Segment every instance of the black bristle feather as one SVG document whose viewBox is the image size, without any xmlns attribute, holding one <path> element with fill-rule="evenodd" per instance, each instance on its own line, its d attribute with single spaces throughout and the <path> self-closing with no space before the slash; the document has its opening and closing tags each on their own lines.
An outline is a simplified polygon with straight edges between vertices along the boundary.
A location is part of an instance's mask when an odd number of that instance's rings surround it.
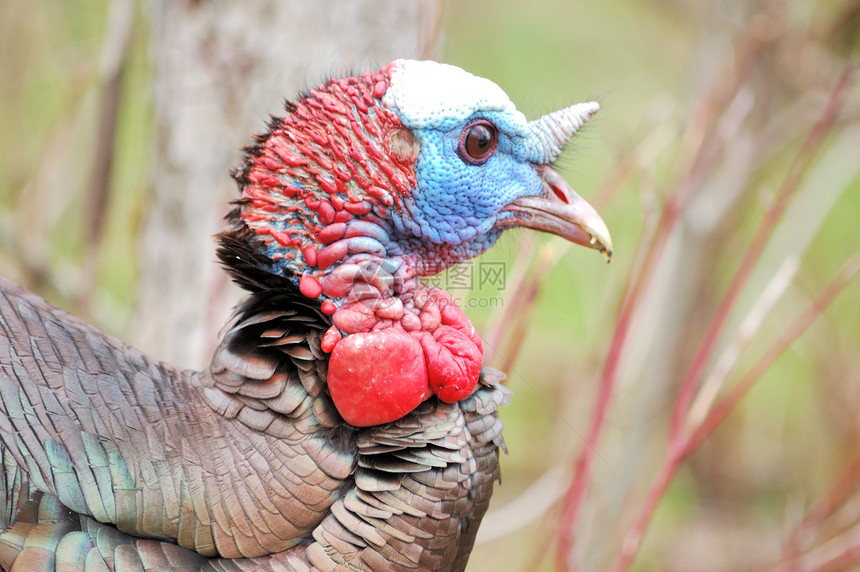
<svg viewBox="0 0 860 572">
<path fill-rule="evenodd" d="M 255 240 L 255 234 L 239 218 L 238 209 L 233 209 L 225 218 L 232 227 L 217 235 L 218 244 L 217 255 L 221 263 L 230 274 L 232 279 L 241 287 L 252 292 L 256 292 L 273 288 L 296 288 L 291 281 L 282 275 L 274 274 L 268 269 L 276 268 L 274 261 L 254 248 Z"/>
<path fill-rule="evenodd" d="M 331 319 L 320 311 L 319 305 L 312 300 L 302 295 L 296 286 L 291 283 L 287 283 L 283 287 L 273 288 L 263 293 L 255 293 L 245 298 L 237 307 L 235 312 L 239 317 L 240 322 L 242 318 L 273 313 L 285 310 L 294 310 L 298 315 L 315 318 L 313 322 L 306 322 L 322 330 L 326 330 L 331 323 Z M 249 329 L 265 330 L 271 326 L 272 322 L 260 322 L 258 327 Z M 278 320 L 282 318 L 274 318 Z"/>
<path fill-rule="evenodd" d="M 249 183 L 247 177 L 249 169 L 249 165 L 245 163 L 241 164 L 243 165 L 238 166 L 230 171 L 230 176 L 238 183 L 241 188 Z"/>
<path fill-rule="evenodd" d="M 241 218 L 241 204 L 244 204 L 245 200 L 237 200 L 230 203 L 235 206 L 223 217 L 224 221 L 230 226 L 235 226 L 239 225 Z"/>
<path fill-rule="evenodd" d="M 283 116 L 270 115 L 270 119 L 267 124 L 267 128 L 270 132 L 281 128 L 284 124 Z M 291 103 L 286 106 L 286 112 L 289 113 L 293 111 L 295 108 Z"/>
<path fill-rule="evenodd" d="M 232 208 L 224 217 L 227 229 L 216 236 L 218 242 L 217 255 L 220 262 L 230 274 L 233 281 L 243 288 L 253 292 L 258 292 L 275 288 L 294 290 L 297 296 L 301 296 L 296 286 L 286 277 L 280 274 L 276 274 L 278 266 L 271 258 L 260 252 L 260 243 L 257 236 L 241 218 L 241 208 L 249 203 L 249 199 L 240 198 L 231 202 Z M 241 190 L 250 183 L 248 177 L 256 159 L 264 153 L 266 141 L 271 137 L 273 132 L 284 127 L 284 117 L 271 115 L 264 133 L 254 135 L 251 144 L 242 148 L 245 154 L 242 163 L 233 169 L 230 174 Z M 291 113 L 297 108 L 292 102 L 286 101 L 284 105 L 287 114 Z"/>
</svg>

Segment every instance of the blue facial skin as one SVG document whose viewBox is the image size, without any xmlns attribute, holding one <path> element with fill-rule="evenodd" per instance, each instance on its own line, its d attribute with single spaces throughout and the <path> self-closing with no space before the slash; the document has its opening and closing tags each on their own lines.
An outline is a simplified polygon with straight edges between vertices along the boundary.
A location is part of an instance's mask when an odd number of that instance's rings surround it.
<svg viewBox="0 0 860 572">
<path fill-rule="evenodd" d="M 415 168 L 417 185 L 398 207 L 391 207 L 386 217 L 375 220 L 384 239 L 379 241 L 384 250 L 383 257 L 406 257 L 411 259 L 417 274 L 432 274 L 481 254 L 497 241 L 503 231 L 496 223 L 514 213 L 500 210 L 518 198 L 541 194 L 543 185 L 535 169 L 534 156 L 534 141 L 530 141 L 530 131 L 521 114 L 516 116 L 500 111 L 478 111 L 464 119 L 443 120 L 432 127 L 411 128 L 420 148 Z M 464 130 L 478 120 L 486 120 L 495 125 L 498 132 L 498 139 L 494 154 L 480 166 L 465 162 L 458 151 Z M 275 261 L 273 271 L 297 279 L 296 261 L 282 259 Z M 273 241 L 269 246 L 269 256 L 273 258 L 282 247 Z"/>
<path fill-rule="evenodd" d="M 428 244 L 443 246 L 442 250 L 463 260 L 480 254 L 495 243 L 502 231 L 493 227 L 500 218 L 512 214 L 499 211 L 517 198 L 540 195 L 542 183 L 531 161 L 527 144 L 529 133 L 526 125 L 504 112 L 479 112 L 453 125 L 412 129 L 421 147 L 416 166 L 417 185 L 401 211 L 391 213 L 393 237 L 401 246 L 410 245 L 426 252 Z M 494 153 L 485 163 L 478 165 L 467 164 L 457 151 L 465 128 L 479 119 L 486 119 L 498 128 L 498 142 Z"/>
</svg>

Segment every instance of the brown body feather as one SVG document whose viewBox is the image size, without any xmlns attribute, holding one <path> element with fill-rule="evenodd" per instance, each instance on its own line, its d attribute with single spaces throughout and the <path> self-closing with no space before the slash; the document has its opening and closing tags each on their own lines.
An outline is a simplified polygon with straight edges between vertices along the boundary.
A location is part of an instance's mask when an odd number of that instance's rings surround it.
<svg viewBox="0 0 860 572">
<path fill-rule="evenodd" d="M 325 384 L 327 357 L 318 346 L 329 321 L 288 283 L 258 285 L 232 318 L 209 368 L 201 372 L 183 371 L 158 362 L 110 338 L 15 285 L 0 280 L 0 454 L 4 463 L 0 481 L 0 566 L 5 570 L 463 570 L 497 475 L 501 425 L 494 413 L 509 399 L 497 372 L 485 370 L 478 391 L 460 403 L 446 404 L 432 398 L 402 420 L 361 430 L 344 424 L 331 402 Z M 236 263 L 242 254 L 227 250 L 221 256 Z"/>
</svg>

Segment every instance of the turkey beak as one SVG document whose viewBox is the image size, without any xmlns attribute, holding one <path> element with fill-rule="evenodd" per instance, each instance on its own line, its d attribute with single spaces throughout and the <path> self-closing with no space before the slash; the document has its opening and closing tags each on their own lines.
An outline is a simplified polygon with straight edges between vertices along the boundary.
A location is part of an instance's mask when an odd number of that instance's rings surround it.
<svg viewBox="0 0 860 572">
<path fill-rule="evenodd" d="M 560 175 L 557 171 L 547 165 L 538 165 L 536 169 L 543 183 L 542 195 L 519 198 L 508 205 L 502 210 L 515 212 L 514 216 L 509 219 L 512 224 L 554 234 L 576 244 L 599 250 L 609 263 L 612 256 L 612 243 L 608 229 L 596 210 L 577 194 Z"/>
</svg>

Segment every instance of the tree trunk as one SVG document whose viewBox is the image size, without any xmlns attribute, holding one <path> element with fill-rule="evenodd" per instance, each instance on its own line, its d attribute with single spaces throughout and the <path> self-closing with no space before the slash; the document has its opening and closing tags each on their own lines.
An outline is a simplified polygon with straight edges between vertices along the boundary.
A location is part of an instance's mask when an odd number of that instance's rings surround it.
<svg viewBox="0 0 860 572">
<path fill-rule="evenodd" d="M 151 0 L 147 5 L 151 15 L 151 57 L 154 65 L 153 84 L 156 127 L 150 207 L 140 240 L 140 277 L 134 329 L 127 337 L 134 345 L 167 361 L 197 368 L 208 362 L 218 331 L 238 293 L 215 262 L 213 234 L 218 232 L 229 201 L 238 197 L 235 185 L 227 173 L 241 161 L 241 147 L 252 143 L 251 134 L 261 132 L 269 115 L 283 112 L 283 101 L 331 76 L 374 68 L 398 57 L 432 57 L 442 8 L 440 1 L 365 0 L 344 2 L 336 0 L 296 0 L 233 2 L 218 0 Z"/>
</svg>

